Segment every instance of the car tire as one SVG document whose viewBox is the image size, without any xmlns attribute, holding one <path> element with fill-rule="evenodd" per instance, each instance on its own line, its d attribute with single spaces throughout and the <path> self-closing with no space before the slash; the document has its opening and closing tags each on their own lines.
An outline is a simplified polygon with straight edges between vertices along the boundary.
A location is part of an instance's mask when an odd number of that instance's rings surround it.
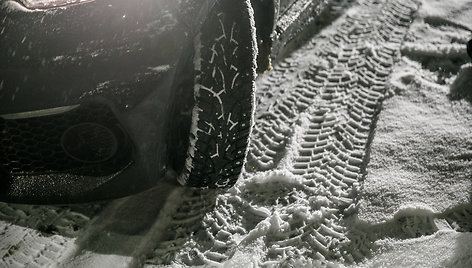
<svg viewBox="0 0 472 268">
<path fill-rule="evenodd" d="M 174 168 L 178 174 L 178 181 L 183 185 L 204 188 L 228 188 L 234 185 L 240 174 L 245 161 L 253 120 L 257 49 L 255 39 L 255 31 L 253 14 L 250 1 L 240 1 L 227 0 L 216 2 L 200 29 L 194 40 L 192 60 L 190 63 L 193 68 L 191 77 L 193 89 L 191 116 L 187 127 L 177 127 L 186 134 L 188 141 L 182 143 L 180 135 L 171 134 L 172 144 L 177 145 L 170 149 Z M 174 102 L 184 101 L 177 96 Z M 182 148 L 186 148 L 185 156 L 182 155 Z"/>
</svg>

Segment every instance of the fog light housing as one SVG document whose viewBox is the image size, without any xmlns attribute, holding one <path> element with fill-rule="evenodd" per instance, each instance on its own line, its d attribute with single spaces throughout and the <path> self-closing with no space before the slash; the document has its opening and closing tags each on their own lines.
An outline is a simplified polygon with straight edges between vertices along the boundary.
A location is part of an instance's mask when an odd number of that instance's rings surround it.
<svg viewBox="0 0 472 268">
<path fill-rule="evenodd" d="M 118 139 L 111 129 L 101 124 L 86 122 L 87 123 L 82 123 L 69 127 L 63 134 L 61 140 L 61 145 L 64 151 L 67 155 L 75 160 L 85 163 L 102 163 L 112 158 L 116 153 L 118 149 Z"/>
</svg>

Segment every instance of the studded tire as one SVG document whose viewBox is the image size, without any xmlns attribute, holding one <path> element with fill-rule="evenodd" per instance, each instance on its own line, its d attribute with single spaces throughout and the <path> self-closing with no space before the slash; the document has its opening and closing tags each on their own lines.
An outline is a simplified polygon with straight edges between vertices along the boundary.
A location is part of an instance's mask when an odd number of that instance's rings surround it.
<svg viewBox="0 0 472 268">
<path fill-rule="evenodd" d="M 190 122 L 190 132 L 188 140 L 185 144 L 187 149 L 183 166 L 177 170 L 180 174 L 178 179 L 181 184 L 193 187 L 210 188 L 227 188 L 233 186 L 239 177 L 246 157 L 249 137 L 252 125 L 254 105 L 255 74 L 257 49 L 255 39 L 254 19 L 250 1 L 225 0 L 216 2 L 194 40 L 192 60 L 193 72 L 193 107 Z"/>
</svg>

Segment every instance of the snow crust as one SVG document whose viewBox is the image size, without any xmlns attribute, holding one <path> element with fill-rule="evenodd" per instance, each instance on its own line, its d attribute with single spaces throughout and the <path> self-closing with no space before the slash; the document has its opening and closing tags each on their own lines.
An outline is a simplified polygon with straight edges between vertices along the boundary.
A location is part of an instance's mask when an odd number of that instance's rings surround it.
<svg viewBox="0 0 472 268">
<path fill-rule="evenodd" d="M 363 185 L 362 195 L 364 199 L 360 201 L 360 217 L 371 222 L 379 222 L 392 218 L 400 207 L 413 203 L 427 205 L 435 212 L 441 212 L 446 209 L 471 202 L 472 187 L 470 158 L 465 157 L 470 153 L 472 137 L 471 133 L 472 119 L 470 103 L 463 98 L 455 99 L 453 95 L 471 89 L 466 89 L 470 85 L 469 66 L 464 44 L 471 34 L 460 27 L 453 27 L 449 25 L 434 27 L 424 22 L 425 18 L 431 14 L 441 14 L 442 18 L 455 22 L 454 15 L 464 5 L 464 1 L 443 2 L 429 1 L 423 4 L 407 38 L 402 48 L 403 59 L 395 68 L 389 82 L 393 97 L 385 101 L 377 127 L 367 177 Z M 472 18 L 472 11 L 461 10 L 460 13 L 468 12 Z M 454 65 L 452 61 L 460 61 Z"/>
<path fill-rule="evenodd" d="M 472 267 L 472 107 L 471 102 L 472 66 L 465 50 L 465 43 L 472 37 L 471 24 L 472 12 L 471 1 L 422 1 L 412 25 L 403 15 L 416 8 L 414 1 L 361 1 L 342 17 L 287 59 L 276 64 L 273 72 L 259 78 L 255 133 L 252 137 L 253 147 L 263 152 L 247 162 L 247 170 L 235 186 L 227 191 L 186 189 L 170 183 L 145 193 L 104 204 L 95 214 L 85 204 L 80 213 L 71 208 L 22 206 L 0 203 L 0 266 L 119 267 L 203 266 L 216 267 Z M 335 47 L 349 30 L 374 33 L 369 40 L 360 39 L 353 47 Z M 405 31 L 406 35 L 392 35 L 403 40 L 384 41 L 378 29 L 396 19 L 388 33 Z M 332 58 L 359 63 L 359 70 L 336 70 Z M 353 103 L 363 108 L 357 115 L 346 107 Z M 372 133 L 368 123 L 371 118 L 368 112 L 376 115 Z M 199 68 L 197 36 L 195 69 Z M 354 91 L 349 85 L 363 86 L 365 90 Z M 381 101 L 383 105 L 377 111 L 369 110 Z M 55 228 L 39 228 L 38 222 Z M 386 21 L 375 21 L 386 13 Z M 193 121 L 199 121 L 197 109 Z M 198 84 L 194 94 L 200 94 Z M 364 77 L 362 71 L 371 71 Z"/>
<path fill-rule="evenodd" d="M 378 255 L 372 259 L 361 264 L 357 267 L 471 267 L 472 263 L 472 233 L 459 233 L 452 231 L 439 231 L 433 235 L 401 241 L 387 240 L 379 242 L 380 248 Z"/>
<path fill-rule="evenodd" d="M 384 106 L 380 116 L 371 150 L 371 157 L 367 175 L 359 195 L 359 219 L 373 225 L 403 218 L 409 215 L 414 215 L 421 219 L 435 218 L 433 227 L 440 229 L 433 234 L 407 240 L 387 239 L 376 242 L 380 246 L 379 253 L 362 265 L 366 267 L 470 267 L 472 263 L 471 239 L 470 232 L 456 232 L 457 228 L 447 220 L 436 220 L 449 213 L 462 213 L 464 207 L 469 209 L 472 205 L 472 165 L 470 155 L 472 147 L 472 119 L 470 97 L 472 79 L 465 44 L 472 36 L 472 2 L 457 0 L 455 1 L 422 1 L 422 5 L 401 49 L 402 59 L 393 72 L 389 81 L 392 96 L 384 102 Z M 464 220 L 471 223 L 472 219 L 466 212 Z"/>
</svg>

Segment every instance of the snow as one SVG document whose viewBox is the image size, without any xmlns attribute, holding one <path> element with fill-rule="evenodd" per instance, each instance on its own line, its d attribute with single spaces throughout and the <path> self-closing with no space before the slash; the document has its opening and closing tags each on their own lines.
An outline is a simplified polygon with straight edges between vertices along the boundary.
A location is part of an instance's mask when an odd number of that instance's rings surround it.
<svg viewBox="0 0 472 268">
<path fill-rule="evenodd" d="M 149 70 L 159 73 L 168 71 L 170 69 L 170 65 L 166 64 L 168 65 L 163 65 L 152 67 L 148 67 Z"/>
<path fill-rule="evenodd" d="M 180 184 L 184 185 L 188 182 L 189 172 L 193 167 L 193 157 L 195 156 L 195 152 L 198 134 L 196 133 L 200 130 L 198 129 L 199 115 L 201 111 L 198 103 L 194 107 L 192 111 L 192 120 L 190 133 L 192 134 L 190 138 L 188 151 L 187 153 L 187 157 L 185 161 L 185 168 L 183 172 L 179 176 L 177 179 Z M 194 60 L 194 69 L 197 71 L 201 70 L 201 46 L 200 33 L 195 37 L 194 42 L 195 53 Z M 195 83 L 194 88 L 194 94 L 195 98 L 199 96 L 202 85 Z"/>
<path fill-rule="evenodd" d="M 403 205 L 414 203 L 426 204 L 438 212 L 470 201 L 472 189 L 470 157 L 460 157 L 469 154 L 472 147 L 472 119 L 470 103 L 466 99 L 453 100 L 450 95 L 456 91 L 471 90 L 466 88 L 470 83 L 470 64 L 466 63 L 467 57 L 464 43 L 471 34 L 458 29 L 455 35 L 451 35 L 452 28 L 446 27 L 445 31 L 452 37 L 446 38 L 447 34 L 438 39 L 437 29 L 432 29 L 423 22 L 424 17 L 420 16 L 412 26 L 407 42 L 402 46 L 402 53 L 407 55 L 397 65 L 391 77 L 390 88 L 396 95 L 385 101 L 377 127 L 367 177 L 362 191 L 366 199 L 361 201 L 360 216 L 366 220 L 377 222 L 390 218 Z M 464 62 L 457 73 L 450 73 L 449 77 L 441 78 L 441 73 L 431 61 L 450 62 L 458 58 Z M 444 2 L 432 6 L 432 1 L 423 4 L 419 14 L 435 14 L 440 10 L 443 14 L 447 9 L 454 14 L 458 11 L 451 6 L 461 7 L 462 0 L 445 9 Z M 419 59 L 420 62 L 409 59 Z"/>
<path fill-rule="evenodd" d="M 236 186 L 226 191 L 189 189 L 167 183 L 144 193 L 110 202 L 93 213 L 86 204 L 77 213 L 75 208 L 20 206 L 0 203 L 0 266 L 134 267 L 184 266 L 258 267 L 472 267 L 472 66 L 465 50 L 465 44 L 472 36 L 472 1 L 422 1 L 412 23 L 405 23 L 409 10 L 416 10 L 416 2 L 407 0 L 377 1 L 361 1 L 352 5 L 347 12 L 287 59 L 276 64 L 273 71 L 259 77 L 254 132 L 246 169 Z M 52 236 L 40 233 L 37 223 L 45 221 L 58 228 Z M 342 34 L 350 31 L 361 33 L 359 40 L 347 40 Z M 382 26 L 389 23 L 391 40 L 382 40 Z M 357 68 L 347 69 L 343 62 L 350 62 Z M 347 43 L 337 47 L 332 41 Z M 392 23 L 399 14 L 406 16 Z M 387 11 L 379 12 L 384 5 Z"/>
<path fill-rule="evenodd" d="M 373 224 L 380 223 L 401 217 L 405 213 L 439 218 L 450 211 L 460 212 L 464 205 L 470 208 L 472 193 L 472 167 L 470 155 L 472 147 L 472 120 L 470 96 L 472 82 L 471 67 L 465 49 L 465 44 L 472 36 L 472 1 L 423 1 L 420 9 L 401 50 L 403 57 L 396 66 L 390 80 L 390 86 L 393 96 L 385 101 L 377 126 L 367 175 L 360 192 L 359 217 L 362 221 Z M 408 267 L 472 267 L 471 233 L 456 232 L 454 227 L 443 221 L 436 224 L 439 229 L 444 229 L 433 234 L 403 241 L 394 239 L 382 241 L 380 253 L 364 264 L 369 267 L 389 266 Z M 472 221 L 470 217 L 464 221 Z"/>
<path fill-rule="evenodd" d="M 459 233 L 451 231 L 440 231 L 433 235 L 402 241 L 380 241 L 381 247 L 380 252 L 376 257 L 358 266 L 360 267 L 471 267 L 472 263 L 472 233 Z"/>
<path fill-rule="evenodd" d="M 422 1 L 422 7 L 419 11 L 419 17 L 431 23 L 439 25 L 439 26 L 448 24 L 453 25 L 459 28 L 463 28 L 472 31 L 471 15 L 472 2 L 465 0 L 455 0 L 449 1 L 434 0 L 430 1 Z"/>
<path fill-rule="evenodd" d="M 451 101 L 448 97 L 449 87 L 437 84 L 428 75 L 434 74 L 418 72 L 411 74 L 403 71 L 404 75 L 392 84 L 401 84 L 407 80 L 408 84 L 403 92 L 384 102 L 384 108 L 377 124 L 376 135 L 373 143 L 370 164 L 368 169 L 369 173 L 364 183 L 363 192 L 365 199 L 360 202 L 361 209 L 360 216 L 371 221 L 376 222 L 388 219 L 403 205 L 417 203 L 428 205 L 438 212 L 457 205 L 468 202 L 472 193 L 472 182 L 470 178 L 472 167 L 466 159 L 461 159 L 460 155 L 469 153 L 472 143 L 470 106 L 465 100 Z M 409 71 L 412 63 L 406 59 L 398 65 L 398 69 Z"/>
</svg>

